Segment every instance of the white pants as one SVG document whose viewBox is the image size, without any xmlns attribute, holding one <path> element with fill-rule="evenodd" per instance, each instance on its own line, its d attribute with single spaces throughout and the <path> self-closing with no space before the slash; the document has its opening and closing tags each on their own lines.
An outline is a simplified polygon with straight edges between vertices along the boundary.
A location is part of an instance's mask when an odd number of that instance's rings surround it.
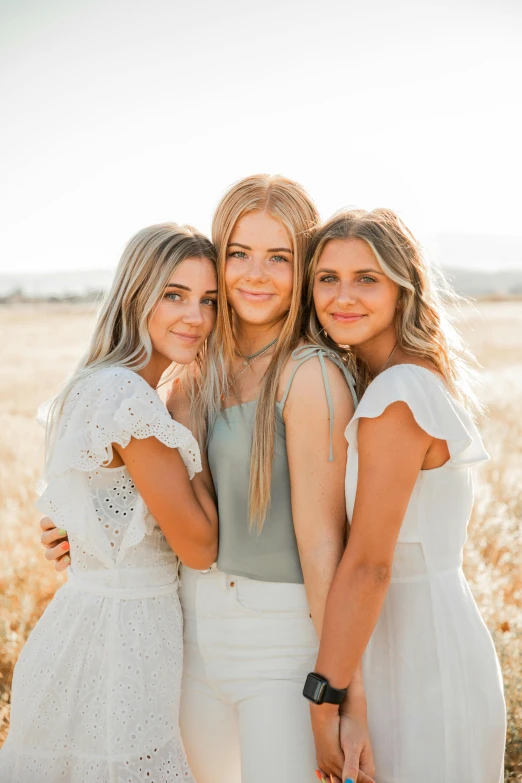
<svg viewBox="0 0 522 783">
<path fill-rule="evenodd" d="M 315 783 L 315 752 L 308 705 L 302 694 L 306 674 L 314 669 L 318 645 L 317 636 L 310 617 L 304 585 L 262 582 L 226 574 L 214 568 L 203 573 L 183 567 L 181 577 L 181 598 L 184 617 L 185 647 L 180 719 L 182 735 L 188 759 L 197 783 Z"/>
</svg>

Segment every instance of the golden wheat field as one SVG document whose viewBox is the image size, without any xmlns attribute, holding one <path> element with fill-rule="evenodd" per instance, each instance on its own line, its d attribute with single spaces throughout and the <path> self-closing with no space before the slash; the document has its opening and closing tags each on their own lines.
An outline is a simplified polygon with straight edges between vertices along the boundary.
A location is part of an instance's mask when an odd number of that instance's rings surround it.
<svg viewBox="0 0 522 783">
<path fill-rule="evenodd" d="M 38 514 L 34 509 L 35 485 L 43 461 L 43 432 L 35 422 L 36 406 L 51 396 L 71 370 L 86 344 L 95 314 L 91 306 L 58 304 L 0 306 L 0 571 L 0 745 L 8 732 L 10 683 L 14 665 L 25 639 L 62 579 L 45 560 L 39 541 Z M 489 409 L 480 424 L 491 459 L 476 474 L 476 500 L 465 557 L 465 570 L 485 620 L 494 637 L 504 673 L 509 722 L 506 761 L 506 781 L 522 781 L 522 415 L 522 302 L 482 302 L 474 308 L 465 307 L 459 317 L 460 327 L 482 365 L 483 386 L 479 393 Z"/>
</svg>

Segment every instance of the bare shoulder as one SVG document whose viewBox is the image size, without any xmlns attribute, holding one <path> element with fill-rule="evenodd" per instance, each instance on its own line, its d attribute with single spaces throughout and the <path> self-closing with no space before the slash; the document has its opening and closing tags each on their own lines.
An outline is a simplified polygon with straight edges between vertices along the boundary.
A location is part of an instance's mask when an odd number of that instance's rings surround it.
<svg viewBox="0 0 522 783">
<path fill-rule="evenodd" d="M 397 434 L 397 428 L 401 427 L 401 436 L 403 433 L 403 427 L 410 426 L 417 427 L 413 413 L 407 402 L 403 400 L 395 400 L 387 405 L 378 415 L 372 416 L 361 416 L 359 420 L 359 437 L 362 432 L 373 431 L 379 431 L 391 427 L 395 438 Z"/>
<path fill-rule="evenodd" d="M 326 373 L 328 385 L 335 411 L 344 417 L 352 415 L 354 408 L 350 390 L 342 371 L 336 364 L 325 355 L 323 365 L 318 356 L 312 356 L 301 364 L 296 371 L 297 360 L 290 358 L 286 364 L 281 375 L 278 398 L 281 399 L 293 375 L 291 384 L 285 406 L 284 418 L 293 411 L 299 411 L 300 415 L 313 409 L 317 413 L 329 414 L 324 373 Z"/>
</svg>

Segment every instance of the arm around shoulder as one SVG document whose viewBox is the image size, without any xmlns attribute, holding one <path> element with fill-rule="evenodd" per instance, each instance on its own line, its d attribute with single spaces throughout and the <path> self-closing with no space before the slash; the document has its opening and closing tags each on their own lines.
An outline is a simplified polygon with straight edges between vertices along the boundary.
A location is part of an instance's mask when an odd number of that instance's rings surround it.
<svg viewBox="0 0 522 783">
<path fill-rule="evenodd" d="M 157 395 L 142 378 L 129 371 L 122 371 L 115 396 L 106 395 L 115 409 L 111 419 L 111 430 L 115 437 L 107 451 L 115 449 L 124 461 L 138 491 L 150 512 L 162 530 L 171 547 L 185 564 L 194 568 L 206 568 L 214 562 L 217 549 L 217 513 L 213 502 L 199 503 L 190 479 L 201 471 L 200 451 L 196 439 L 186 427 L 172 419 Z"/>
<path fill-rule="evenodd" d="M 70 509 L 69 473 L 79 474 L 120 463 L 114 456 L 115 450 L 126 465 L 138 491 L 175 552 L 186 564 L 195 568 L 206 568 L 214 561 L 217 547 L 217 513 L 210 492 L 201 491 L 202 501 L 198 501 L 190 479 L 201 471 L 200 451 L 196 441 L 188 429 L 171 419 L 165 407 L 154 390 L 136 373 L 124 367 L 109 367 L 94 372 L 74 386 L 67 399 L 58 424 L 37 507 L 43 513 L 52 515 L 54 523 L 68 527 L 68 531 L 58 531 L 46 520 L 42 520 L 42 543 L 47 547 L 46 558 L 58 560 L 64 552 L 54 544 L 66 536 L 66 532 L 78 532 L 82 509 Z M 63 507 L 66 511 L 60 515 L 56 510 Z"/>
<path fill-rule="evenodd" d="M 152 436 L 143 440 L 132 438 L 126 447 L 116 446 L 117 451 L 121 455 L 137 489 L 150 512 L 162 530 L 170 546 L 185 565 L 197 569 L 206 569 L 215 561 L 217 554 L 217 513 L 214 505 L 209 503 L 204 510 L 194 491 L 186 468 L 178 449 L 169 447 Z"/>
</svg>

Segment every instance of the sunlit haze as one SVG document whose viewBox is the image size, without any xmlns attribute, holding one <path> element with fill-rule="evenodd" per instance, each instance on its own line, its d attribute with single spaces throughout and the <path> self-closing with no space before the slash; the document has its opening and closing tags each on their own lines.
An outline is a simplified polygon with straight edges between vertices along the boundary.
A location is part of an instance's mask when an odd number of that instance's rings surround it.
<svg viewBox="0 0 522 783">
<path fill-rule="evenodd" d="M 163 221 L 189 222 L 208 233 L 214 207 L 227 186 L 244 175 L 260 172 L 282 173 L 303 183 L 315 199 L 324 218 L 344 206 L 388 206 L 398 210 L 436 253 L 455 234 L 464 249 L 449 263 L 486 268 L 493 263 L 522 269 L 521 180 L 522 105 L 519 97 L 522 72 L 522 5 L 514 0 L 375 2 L 287 0 L 197 2 L 193 0 L 102 1 L 12 0 L 1 5 L 1 28 L 3 97 L 1 203 L 3 222 L 0 273 L 38 273 L 113 268 L 127 239 L 142 226 Z M 466 253 L 462 235 L 470 235 L 476 248 L 483 234 L 491 254 Z M 502 237 L 502 251 L 495 260 L 496 237 Z"/>
</svg>

